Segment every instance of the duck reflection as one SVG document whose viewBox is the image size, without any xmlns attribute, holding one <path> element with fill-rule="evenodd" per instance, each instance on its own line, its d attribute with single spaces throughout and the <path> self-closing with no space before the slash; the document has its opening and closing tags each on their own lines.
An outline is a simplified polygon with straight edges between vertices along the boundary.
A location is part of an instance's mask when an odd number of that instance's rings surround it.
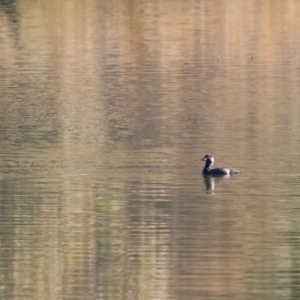
<svg viewBox="0 0 300 300">
<path fill-rule="evenodd" d="M 204 185 L 205 183 L 206 193 L 209 194 L 214 194 L 215 187 L 215 183 L 218 182 L 219 182 L 225 179 L 230 179 L 230 175 L 218 175 L 220 176 L 204 175 L 203 173 Z"/>
</svg>

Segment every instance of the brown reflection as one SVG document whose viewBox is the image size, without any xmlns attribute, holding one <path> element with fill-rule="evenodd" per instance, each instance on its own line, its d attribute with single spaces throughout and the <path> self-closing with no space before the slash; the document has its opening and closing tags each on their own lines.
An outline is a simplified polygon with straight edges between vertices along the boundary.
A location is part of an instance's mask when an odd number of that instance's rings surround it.
<svg viewBox="0 0 300 300">
<path fill-rule="evenodd" d="M 297 203 L 291 195 L 299 195 L 298 181 L 286 180 L 285 186 L 274 174 L 299 173 L 298 151 L 299 147 L 299 18 L 300 4 L 296 1 L 233 0 L 191 1 L 41 1 L 36 5 L 26 0 L 13 3 L 13 12 L 3 6 L 10 2 L 0 1 L 1 101 L 0 153 L 2 189 L 1 206 L 2 284 L 4 297 L 51 299 L 77 298 L 90 299 L 162 299 L 249 298 L 268 294 L 270 299 L 297 291 L 297 241 Z M 222 161 L 235 162 L 250 174 L 238 186 L 233 179 L 213 198 L 203 194 L 198 155 L 212 149 Z M 222 179 L 203 178 L 207 192 L 212 194 Z M 287 242 L 281 235 L 276 220 L 285 220 L 284 229 L 290 238 Z M 287 206 L 277 204 L 287 197 Z"/>
</svg>

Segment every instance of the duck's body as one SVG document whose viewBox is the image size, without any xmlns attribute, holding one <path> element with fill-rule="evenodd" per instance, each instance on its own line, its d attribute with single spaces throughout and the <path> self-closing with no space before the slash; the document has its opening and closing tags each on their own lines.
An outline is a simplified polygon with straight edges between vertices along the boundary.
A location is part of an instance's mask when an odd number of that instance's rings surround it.
<svg viewBox="0 0 300 300">
<path fill-rule="evenodd" d="M 202 160 L 203 161 L 205 161 L 205 165 L 202 171 L 203 174 L 206 175 L 224 175 L 239 174 L 240 172 L 239 170 L 230 168 L 212 168 L 212 166 L 214 162 L 214 158 L 211 154 L 207 154 Z"/>
</svg>

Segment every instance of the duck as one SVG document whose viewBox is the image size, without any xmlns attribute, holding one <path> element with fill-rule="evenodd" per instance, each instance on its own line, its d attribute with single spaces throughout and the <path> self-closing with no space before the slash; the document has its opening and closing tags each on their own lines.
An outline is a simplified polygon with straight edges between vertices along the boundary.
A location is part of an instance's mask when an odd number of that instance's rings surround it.
<svg viewBox="0 0 300 300">
<path fill-rule="evenodd" d="M 212 167 L 214 163 L 214 159 L 213 155 L 209 154 L 208 154 L 203 157 L 202 161 L 205 161 L 205 165 L 202 171 L 202 174 L 205 175 L 229 175 L 242 173 L 239 170 L 231 168 L 212 168 Z"/>
</svg>

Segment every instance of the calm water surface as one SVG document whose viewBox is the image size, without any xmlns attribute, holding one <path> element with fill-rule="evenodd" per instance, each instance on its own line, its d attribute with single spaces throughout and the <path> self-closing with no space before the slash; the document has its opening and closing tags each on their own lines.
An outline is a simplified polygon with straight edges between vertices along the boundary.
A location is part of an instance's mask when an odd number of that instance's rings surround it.
<svg viewBox="0 0 300 300">
<path fill-rule="evenodd" d="M 242 1 L 95 1 L 10 1 L 0 1 L 0 143 L 0 299 L 134 299 L 138 300 L 249 299 L 300 299 L 300 70 L 299 1 Z M 202 178 L 202 158 L 207 152 L 215 155 L 216 165 L 239 168 L 243 174 L 229 178 Z"/>
</svg>

